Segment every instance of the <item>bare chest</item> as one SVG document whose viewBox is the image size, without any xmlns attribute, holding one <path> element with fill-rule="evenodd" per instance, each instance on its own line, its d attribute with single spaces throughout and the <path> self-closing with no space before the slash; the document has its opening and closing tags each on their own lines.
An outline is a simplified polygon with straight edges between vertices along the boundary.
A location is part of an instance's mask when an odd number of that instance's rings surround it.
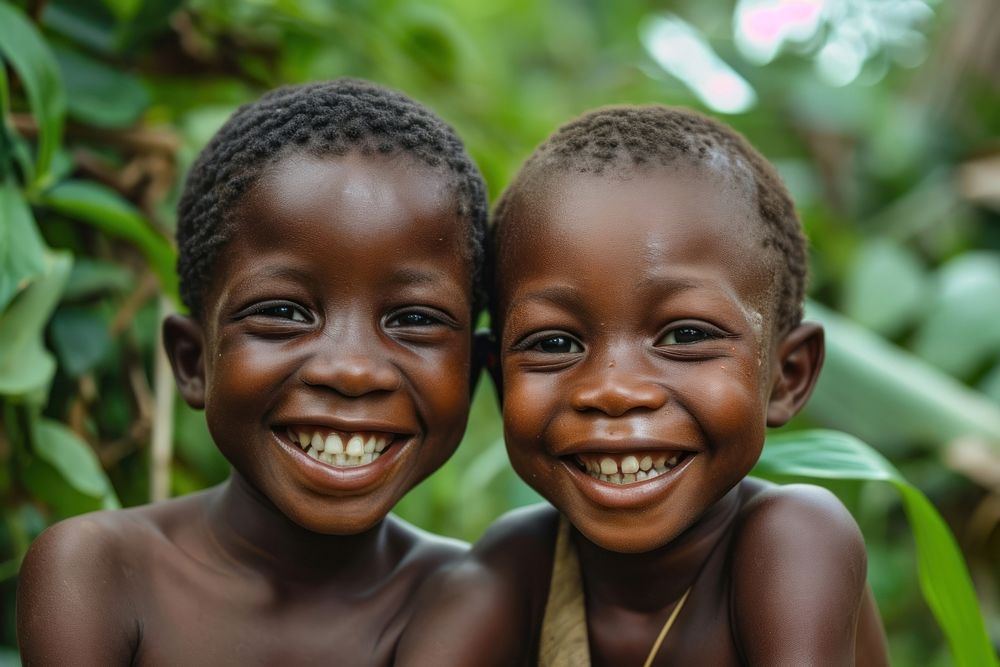
<svg viewBox="0 0 1000 667">
<path fill-rule="evenodd" d="M 135 611 L 136 635 L 135 665 L 309 665 L 350 664 L 391 665 L 395 648 L 409 614 L 410 587 L 399 581 L 381 581 L 369 587 L 352 587 L 349 592 L 321 581 L 290 583 L 277 586 L 244 573 L 224 572 L 186 562 L 159 563 Z"/>
</svg>

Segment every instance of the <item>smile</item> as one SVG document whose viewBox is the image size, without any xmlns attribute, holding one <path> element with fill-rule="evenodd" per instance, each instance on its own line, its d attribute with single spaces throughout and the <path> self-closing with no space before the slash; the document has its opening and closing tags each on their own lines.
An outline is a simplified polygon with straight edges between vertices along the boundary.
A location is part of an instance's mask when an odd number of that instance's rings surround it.
<svg viewBox="0 0 1000 667">
<path fill-rule="evenodd" d="M 374 432 L 343 432 L 307 426 L 288 427 L 288 438 L 313 459 L 337 467 L 357 467 L 367 465 L 378 459 L 387 448 L 391 446 L 395 438 L 394 434 Z"/>
<path fill-rule="evenodd" d="M 688 456 L 689 452 L 648 452 L 632 454 L 599 453 L 577 454 L 572 457 L 577 467 L 595 479 L 608 483 L 622 485 L 636 483 L 652 479 L 671 470 Z"/>
</svg>

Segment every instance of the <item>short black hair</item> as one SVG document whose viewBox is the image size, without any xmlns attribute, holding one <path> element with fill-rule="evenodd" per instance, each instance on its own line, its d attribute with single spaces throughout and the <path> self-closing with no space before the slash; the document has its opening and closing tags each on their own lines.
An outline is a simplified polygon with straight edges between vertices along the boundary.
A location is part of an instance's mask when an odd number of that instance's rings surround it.
<svg viewBox="0 0 1000 667">
<path fill-rule="evenodd" d="M 495 272 L 496 245 L 503 240 L 504 223 L 525 197 L 542 192 L 547 179 L 554 174 L 577 173 L 581 174 L 628 173 L 638 169 L 682 163 L 707 166 L 725 159 L 727 169 L 746 180 L 754 195 L 763 230 L 761 242 L 772 258 L 770 264 L 775 274 L 775 332 L 784 333 L 798 325 L 802 318 L 808 259 L 807 244 L 790 195 L 773 167 L 742 135 L 718 121 L 689 109 L 656 105 L 606 107 L 589 112 L 562 126 L 532 153 L 499 200 L 494 212 L 490 246 L 491 273 Z M 491 277 L 489 289 L 495 294 L 495 282 Z"/>
<path fill-rule="evenodd" d="M 459 216 L 469 224 L 468 238 L 472 259 L 473 312 L 478 312 L 486 302 L 482 274 L 488 205 L 484 180 L 454 130 L 431 110 L 401 93 L 364 80 L 344 78 L 331 81 L 281 87 L 236 110 L 203 150 L 189 172 L 178 207 L 177 240 L 181 299 L 195 317 L 201 315 L 204 297 L 218 253 L 234 232 L 230 217 L 244 193 L 250 189 L 267 167 L 297 151 L 322 156 L 342 156 L 355 149 L 363 154 L 391 154 L 400 151 L 447 175 L 455 192 Z"/>
</svg>

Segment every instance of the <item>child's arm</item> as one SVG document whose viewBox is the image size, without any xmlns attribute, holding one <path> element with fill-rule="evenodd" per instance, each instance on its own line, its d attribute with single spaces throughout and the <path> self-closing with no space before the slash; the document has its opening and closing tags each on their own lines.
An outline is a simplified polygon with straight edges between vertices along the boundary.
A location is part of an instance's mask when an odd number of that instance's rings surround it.
<svg viewBox="0 0 1000 667">
<path fill-rule="evenodd" d="M 520 665 L 533 664 L 548 589 L 558 514 L 548 505 L 514 511 L 497 521 L 463 559 L 440 570 L 423 585 L 412 618 L 400 642 L 395 663 L 398 667 Z"/>
<path fill-rule="evenodd" d="M 24 665 L 130 665 L 138 641 L 139 629 L 129 613 L 127 589 L 133 573 L 124 561 L 115 533 L 102 521 L 89 514 L 53 525 L 34 541 L 25 558 L 19 575 L 17 595 L 17 631 L 20 654 Z"/>
<path fill-rule="evenodd" d="M 792 485 L 766 489 L 751 499 L 744 510 L 733 556 L 732 622 L 736 639 L 745 661 L 752 665 L 853 665 L 855 660 L 858 620 L 866 590 L 867 561 L 864 543 L 856 523 L 837 498 L 824 489 L 805 485 Z M 884 654 L 881 661 L 872 656 L 868 664 L 885 664 Z"/>
</svg>

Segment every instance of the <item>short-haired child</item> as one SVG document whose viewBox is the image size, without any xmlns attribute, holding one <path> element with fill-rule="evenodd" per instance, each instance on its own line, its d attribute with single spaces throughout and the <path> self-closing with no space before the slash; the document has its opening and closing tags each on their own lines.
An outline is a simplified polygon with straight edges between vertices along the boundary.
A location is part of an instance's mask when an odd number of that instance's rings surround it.
<svg viewBox="0 0 1000 667">
<path fill-rule="evenodd" d="M 234 113 L 193 166 L 178 210 L 180 291 L 191 315 L 168 317 L 163 326 L 165 344 L 181 394 L 190 406 L 204 409 L 212 437 L 233 468 L 228 481 L 208 491 L 140 508 L 80 516 L 55 525 L 34 542 L 21 572 L 18 606 L 19 643 L 25 665 L 391 664 L 402 629 L 413 611 L 414 591 L 432 570 L 464 552 L 462 544 L 429 535 L 388 514 L 403 495 L 447 460 L 463 435 L 469 410 L 473 318 L 479 307 L 486 204 L 482 178 L 451 128 L 430 111 L 402 94 L 360 80 L 342 80 L 277 89 Z"/>
<path fill-rule="evenodd" d="M 491 312 L 499 353 L 505 439 L 513 467 L 550 504 L 516 511 L 499 520 L 461 563 L 431 581 L 399 651 L 409 664 L 676 665 L 809 665 L 886 664 L 881 623 L 866 583 L 866 554 L 860 531 L 841 503 L 826 490 L 806 485 L 776 486 L 746 477 L 761 453 L 766 427 L 784 425 L 807 402 L 823 360 L 823 333 L 819 325 L 801 322 L 807 251 L 792 201 L 771 166 L 735 131 L 697 113 L 659 106 L 598 109 L 562 127 L 530 157 L 499 202 L 495 216 Z M 429 634 L 434 627 L 447 629 L 447 638 Z"/>
</svg>

